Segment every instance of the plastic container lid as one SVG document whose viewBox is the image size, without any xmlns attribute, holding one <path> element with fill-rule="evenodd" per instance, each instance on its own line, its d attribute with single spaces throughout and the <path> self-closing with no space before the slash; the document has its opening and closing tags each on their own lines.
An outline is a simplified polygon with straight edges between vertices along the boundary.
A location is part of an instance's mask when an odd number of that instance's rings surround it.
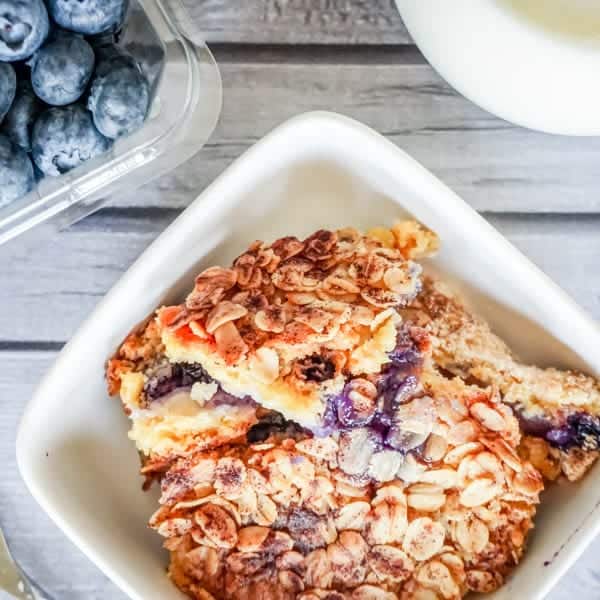
<svg viewBox="0 0 600 600">
<path fill-rule="evenodd" d="M 71 224 L 106 204 L 117 191 L 121 196 L 172 170 L 198 152 L 207 141 L 215 128 L 222 107 L 222 86 L 219 71 L 214 58 L 189 17 L 180 0 L 146 0 L 142 3 L 133 2 L 120 43 L 140 62 L 152 85 L 153 99 L 147 119 L 142 128 L 130 135 L 116 141 L 110 151 L 57 178 L 45 177 L 30 194 L 0 209 L 0 245 L 44 223 L 46 231 L 52 232 Z"/>
</svg>

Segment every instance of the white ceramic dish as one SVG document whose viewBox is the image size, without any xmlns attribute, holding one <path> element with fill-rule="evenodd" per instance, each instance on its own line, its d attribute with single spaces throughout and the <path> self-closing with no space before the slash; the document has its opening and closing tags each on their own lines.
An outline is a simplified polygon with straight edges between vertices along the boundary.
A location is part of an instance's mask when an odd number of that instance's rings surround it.
<svg viewBox="0 0 600 600">
<path fill-rule="evenodd" d="M 466 204 L 419 164 L 384 138 L 357 122 L 329 113 L 309 113 L 282 125 L 233 164 L 152 244 L 109 293 L 63 351 L 29 403 L 18 433 L 17 456 L 21 473 L 35 498 L 72 540 L 131 597 L 137 600 L 174 600 L 181 597 L 164 575 L 166 559 L 157 536 L 145 526 L 156 505 L 156 495 L 141 492 L 136 451 L 126 437 L 127 423 L 117 400 L 108 399 L 103 379 L 104 362 L 131 327 L 159 304 L 177 299 L 190 287 L 197 269 L 215 263 L 227 263 L 254 238 L 270 239 L 286 234 L 304 235 L 320 227 L 351 225 L 363 227 L 390 222 L 407 211 L 440 233 L 443 244 L 442 254 L 430 265 L 458 282 L 474 305 L 517 350 L 538 363 L 582 367 L 600 373 L 600 331 L 581 309 Z M 541 599 L 600 529 L 600 471 L 596 467 L 580 485 L 558 488 L 546 494 L 528 555 L 507 586 L 493 596 L 494 600 L 514 598 Z"/>
<path fill-rule="evenodd" d="M 548 132 L 572 135 L 600 135 L 600 123 L 600 3 L 595 0 L 454 0 L 396 0 L 405 23 L 413 38 L 434 68 L 458 91 L 487 110 L 507 120 L 523 126 Z"/>
</svg>

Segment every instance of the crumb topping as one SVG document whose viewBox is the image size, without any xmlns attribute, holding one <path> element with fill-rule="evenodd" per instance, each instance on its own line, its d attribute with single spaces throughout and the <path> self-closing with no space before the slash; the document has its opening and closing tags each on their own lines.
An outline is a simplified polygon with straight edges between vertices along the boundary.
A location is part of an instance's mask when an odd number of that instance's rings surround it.
<svg viewBox="0 0 600 600">
<path fill-rule="evenodd" d="M 546 445 L 556 450 L 553 455 L 559 470 L 570 480 L 580 478 L 600 454 L 600 385 L 597 379 L 578 372 L 524 365 L 516 358 L 503 341 L 496 336 L 485 321 L 470 313 L 455 295 L 440 281 L 425 276 L 422 291 L 411 305 L 405 318 L 421 324 L 431 337 L 433 358 L 437 368 L 483 388 L 492 387 L 497 390 L 503 403 L 512 407 L 519 418 L 521 427 L 525 433 L 542 439 Z M 544 472 L 550 473 L 553 469 L 544 463 Z"/>
<path fill-rule="evenodd" d="M 215 351 L 228 366 L 236 365 L 263 346 L 283 352 L 286 362 L 307 356 L 306 350 L 313 342 L 324 343 L 336 336 L 347 336 L 346 346 L 351 347 L 365 334 L 359 328 L 369 326 L 379 313 L 386 309 L 405 305 L 414 298 L 419 289 L 420 265 L 404 257 L 400 247 L 386 247 L 376 239 L 361 235 L 354 229 L 344 229 L 336 232 L 321 230 L 302 241 L 292 237 L 281 239 L 270 245 L 258 241 L 234 261 L 231 268 L 211 267 L 197 277 L 195 287 L 181 306 L 161 308 L 158 320 L 160 329 L 182 336 L 182 340 L 203 344 Z"/>
</svg>

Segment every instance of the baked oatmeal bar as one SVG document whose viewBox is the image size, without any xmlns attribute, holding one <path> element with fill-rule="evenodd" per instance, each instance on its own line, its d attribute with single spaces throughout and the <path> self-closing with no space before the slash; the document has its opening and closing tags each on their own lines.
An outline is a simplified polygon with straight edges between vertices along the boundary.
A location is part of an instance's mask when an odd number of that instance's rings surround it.
<svg viewBox="0 0 600 600">
<path fill-rule="evenodd" d="M 158 309 L 157 315 L 127 338 L 106 367 L 110 394 L 119 393 L 126 412 L 134 422 L 130 434 L 142 454 L 152 462 L 165 463 L 175 457 L 237 439 L 263 418 L 272 418 L 269 411 L 276 411 L 298 424 L 314 429 L 325 428 L 330 397 L 340 393 L 353 376 L 377 374 L 395 347 L 400 317 L 395 307 L 409 304 L 419 291 L 421 268 L 413 259 L 434 251 L 438 239 L 416 223 L 397 227 L 399 243 L 390 248 L 349 228 L 338 232 L 320 231 L 303 241 L 291 237 L 280 239 L 270 246 L 258 241 L 229 268 L 212 267 L 201 273 L 184 304 Z"/>
<path fill-rule="evenodd" d="M 298 599 L 459 599 L 470 590 L 481 592 L 496 590 L 521 557 L 543 485 L 541 474 L 515 452 L 520 439 L 518 422 L 494 395 L 432 373 L 423 373 L 423 393 L 402 405 L 406 426 L 401 433 L 410 440 L 401 451 L 389 445 L 369 427 L 358 427 L 337 435 L 320 438 L 300 434 L 290 438 L 275 434 L 263 443 L 232 446 L 182 459 L 162 478 L 162 506 L 151 519 L 151 526 L 167 538 L 165 545 L 171 552 L 170 576 L 181 589 L 196 599 L 229 598 L 237 600 L 259 598 Z"/>
<path fill-rule="evenodd" d="M 584 375 L 522 365 L 481 319 L 474 316 L 440 283 L 425 275 L 418 261 L 437 251 L 437 236 L 414 221 L 404 221 L 390 229 L 319 231 L 304 240 L 287 236 L 270 245 L 257 241 L 228 268 L 212 267 L 199 274 L 192 291 L 181 305 L 163 307 L 125 340 L 106 368 L 110 393 L 119 395 L 132 423 L 130 434 L 142 456 L 142 472 L 162 485 L 160 507 L 149 523 L 162 536 L 171 555 L 169 575 L 180 589 L 194 599 L 403 600 L 460 599 L 470 591 L 485 592 L 498 588 L 521 558 L 545 481 L 564 475 L 572 481 L 582 476 L 599 454 L 598 381 Z"/>
</svg>

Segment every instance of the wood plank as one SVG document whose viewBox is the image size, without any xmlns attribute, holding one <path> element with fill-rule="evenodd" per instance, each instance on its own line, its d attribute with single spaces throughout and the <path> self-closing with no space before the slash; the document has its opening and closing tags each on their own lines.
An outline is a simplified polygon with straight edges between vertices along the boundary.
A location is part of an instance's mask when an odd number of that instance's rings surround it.
<svg viewBox="0 0 600 600">
<path fill-rule="evenodd" d="M 393 0 L 245 0 L 241 3 L 228 0 L 184 0 L 184 4 L 193 22 L 208 42 L 283 43 L 303 43 L 318 44 L 347 43 L 370 44 L 390 43 L 399 44 L 410 43 L 410 37 L 403 24 Z"/>
<path fill-rule="evenodd" d="M 600 138 L 568 138 L 537 133 L 513 126 L 490 115 L 450 89 L 427 64 L 412 64 L 413 54 L 375 50 L 365 55 L 350 54 L 355 63 L 336 64 L 342 55 L 288 50 L 252 54 L 251 62 L 242 62 L 238 53 L 223 49 L 220 59 L 225 91 L 224 110 L 219 125 L 208 146 L 187 163 L 163 178 L 120 200 L 120 206 L 157 206 L 179 208 L 185 206 L 227 166 L 253 143 L 281 122 L 299 113 L 316 109 L 334 110 L 362 121 L 379 131 L 422 163 L 479 210 L 533 212 L 600 212 L 600 170 L 597 166 L 600 153 Z"/>
<path fill-rule="evenodd" d="M 14 458 L 14 444 L 19 418 L 35 384 L 55 358 L 55 353 L 43 352 L 0 352 L 0 397 L 6 398 L 0 417 L 0 455 L 9 459 L 4 461 L 2 476 L 0 480 L 0 510 L 2 525 L 14 553 L 25 569 L 45 587 L 54 597 L 63 600 L 125 600 L 126 596 L 117 589 L 76 547 L 69 542 L 47 517 L 29 494 L 19 476 Z M 600 597 L 600 579 L 597 557 L 600 550 L 600 537 L 588 549 L 546 600 L 570 600 L 574 597 L 588 599 Z M 6 597 L 0 591 L 0 598 Z"/>
<path fill-rule="evenodd" d="M 178 211 L 166 210 L 141 211 L 130 209 L 122 211 L 114 209 L 91 217 L 57 236 L 49 243 L 33 251 L 17 241 L 5 249 L 5 259 L 0 262 L 0 280 L 8 283 L 0 287 L 0 305 L 6 309 L 0 312 L 0 342 L 62 342 L 70 337 L 84 318 L 139 254 L 176 215 Z M 489 214 L 490 221 L 596 317 L 600 319 L 600 279 L 590 275 L 596 273 L 600 252 L 600 216 L 544 216 L 498 215 Z"/>
</svg>

